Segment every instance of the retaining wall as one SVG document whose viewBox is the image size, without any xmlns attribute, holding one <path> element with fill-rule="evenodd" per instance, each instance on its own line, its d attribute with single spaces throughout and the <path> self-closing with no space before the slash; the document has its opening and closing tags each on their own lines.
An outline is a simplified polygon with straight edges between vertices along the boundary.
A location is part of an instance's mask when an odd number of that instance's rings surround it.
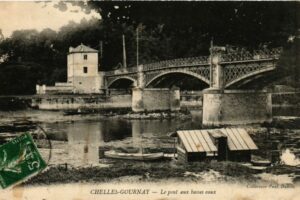
<svg viewBox="0 0 300 200">
<path fill-rule="evenodd" d="M 74 95 L 66 96 L 62 96 L 56 95 L 58 96 L 45 96 L 37 97 L 33 99 L 32 100 L 31 106 L 36 107 L 42 110 L 58 110 L 93 109 L 99 109 L 120 108 L 130 108 L 131 106 L 131 95 L 123 95 L 113 96 L 107 97 L 98 95 L 92 96 L 78 96 Z"/>
</svg>

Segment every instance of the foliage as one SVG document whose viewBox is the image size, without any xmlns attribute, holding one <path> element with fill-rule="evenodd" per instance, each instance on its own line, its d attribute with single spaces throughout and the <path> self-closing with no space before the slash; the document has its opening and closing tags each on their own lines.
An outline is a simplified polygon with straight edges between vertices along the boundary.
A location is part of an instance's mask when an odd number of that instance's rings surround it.
<svg viewBox="0 0 300 200">
<path fill-rule="evenodd" d="M 0 75 L 4 83 L 0 83 L 0 94 L 32 94 L 36 83 L 52 84 L 56 81 L 66 81 L 66 57 L 70 46 L 76 46 L 83 43 L 93 48 L 100 49 L 100 41 L 103 41 L 103 55 L 100 61 L 100 70 L 111 70 L 122 62 L 122 34 L 126 36 L 127 66 L 136 66 L 136 33 L 137 27 L 139 32 L 139 63 L 146 63 L 175 58 L 208 55 L 210 42 L 212 37 L 216 45 L 229 45 L 237 47 L 244 47 L 251 50 L 265 46 L 270 47 L 286 46 L 285 58 L 282 63 L 285 68 L 284 74 L 291 73 L 289 69 L 298 70 L 297 63 L 289 58 L 296 59 L 295 52 L 295 45 L 287 44 L 288 38 L 297 36 L 299 11 L 299 3 L 295 2 L 135 2 L 89 1 L 87 5 L 82 2 L 60 2 L 57 9 L 66 9 L 65 3 L 79 4 L 87 14 L 92 8 L 101 14 L 102 20 L 92 19 L 88 21 L 84 19 L 79 23 L 71 22 L 57 31 L 46 29 L 40 32 L 33 30 L 17 30 L 8 38 L 0 38 Z M 296 74 L 300 74 L 299 69 Z"/>
</svg>

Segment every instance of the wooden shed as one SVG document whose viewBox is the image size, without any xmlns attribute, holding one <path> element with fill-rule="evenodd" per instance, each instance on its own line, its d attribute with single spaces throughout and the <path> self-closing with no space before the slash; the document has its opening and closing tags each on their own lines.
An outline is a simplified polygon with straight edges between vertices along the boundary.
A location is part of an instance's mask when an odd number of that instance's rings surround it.
<svg viewBox="0 0 300 200">
<path fill-rule="evenodd" d="M 256 145 L 253 141 L 252 139 L 244 128 L 223 128 L 225 129 L 221 129 L 222 133 L 227 136 L 227 142 L 228 146 L 227 159 L 233 161 L 243 161 L 247 162 L 251 161 L 251 152 L 258 149 Z"/>
<path fill-rule="evenodd" d="M 214 157 L 217 153 L 217 148 L 213 142 L 213 141 L 210 135 L 207 130 L 188 130 L 184 131 L 177 131 L 178 137 L 178 143 L 177 148 L 178 160 L 181 161 L 185 162 L 202 161 L 209 158 L 210 157 Z"/>
<path fill-rule="evenodd" d="M 220 160 L 243 161 L 251 161 L 251 154 L 253 150 L 257 150 L 257 147 L 245 129 L 241 128 L 224 128 L 222 129 L 216 129 L 194 130 L 187 130 L 177 131 L 178 141 L 177 147 L 178 159 L 180 161 L 188 162 L 199 161 L 214 159 Z"/>
</svg>

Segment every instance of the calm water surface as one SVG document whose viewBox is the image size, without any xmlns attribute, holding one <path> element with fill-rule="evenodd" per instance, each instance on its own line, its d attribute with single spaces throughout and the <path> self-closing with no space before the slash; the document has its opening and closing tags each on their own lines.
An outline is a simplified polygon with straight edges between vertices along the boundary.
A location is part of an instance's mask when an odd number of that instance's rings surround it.
<svg viewBox="0 0 300 200">
<path fill-rule="evenodd" d="M 192 111 L 192 118 L 183 120 L 178 119 L 166 120 L 129 120 L 113 118 L 106 118 L 99 115 L 84 115 L 64 116 L 62 112 L 53 112 L 45 111 L 30 110 L 26 111 L 0 112 L 1 122 L 16 121 L 26 119 L 36 122 L 49 133 L 52 139 L 61 141 L 58 146 L 53 141 L 51 164 L 60 164 L 67 163 L 71 165 L 76 165 L 99 164 L 99 147 L 104 147 L 109 149 L 133 147 L 139 149 L 145 148 L 155 150 L 165 150 L 174 148 L 174 142 L 173 138 L 166 137 L 168 133 L 173 132 L 179 129 L 201 129 L 201 110 L 196 110 Z M 258 155 L 264 157 L 269 157 L 270 152 L 283 150 L 289 148 L 299 159 L 300 145 L 299 141 L 300 137 L 300 130 L 296 129 L 290 130 L 291 129 L 281 130 L 270 128 L 267 132 L 265 128 L 261 134 L 254 135 L 252 136 L 259 148 Z M 288 115 L 288 113 L 281 109 L 280 112 L 274 109 L 273 114 Z M 48 150 L 44 149 L 40 151 L 43 153 Z M 299 116 L 297 111 L 294 114 Z"/>
</svg>

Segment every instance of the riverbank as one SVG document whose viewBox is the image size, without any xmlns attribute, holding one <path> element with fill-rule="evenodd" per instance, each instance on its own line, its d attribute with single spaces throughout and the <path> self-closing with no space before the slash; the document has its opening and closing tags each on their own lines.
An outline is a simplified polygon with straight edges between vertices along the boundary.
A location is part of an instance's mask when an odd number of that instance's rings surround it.
<svg viewBox="0 0 300 200">
<path fill-rule="evenodd" d="M 156 182 L 163 179 L 176 179 L 182 181 L 196 181 L 196 179 L 201 180 L 201 176 L 196 173 L 204 173 L 212 170 L 216 171 L 216 181 L 230 181 L 234 182 L 239 181 L 247 181 L 254 182 L 258 180 L 251 172 L 248 168 L 242 166 L 236 163 L 226 162 L 209 162 L 186 164 L 180 164 L 175 161 L 165 162 L 153 162 L 149 163 L 137 162 L 117 161 L 106 167 L 101 168 L 97 167 L 75 168 L 67 168 L 63 165 L 50 168 L 44 172 L 34 177 L 25 183 L 28 184 L 48 184 L 63 183 L 86 182 L 109 182 L 117 179 L 126 178 L 129 182 L 131 178 L 140 177 L 135 181 L 150 182 Z"/>
<path fill-rule="evenodd" d="M 138 113 L 130 112 L 121 114 L 117 113 L 114 113 L 106 115 L 105 116 L 114 118 L 133 119 L 150 119 L 148 120 L 155 119 L 174 119 L 172 118 L 186 119 L 191 118 L 191 113 L 187 110 L 180 110 L 182 111 L 170 112 L 172 111 L 156 112 L 142 112 Z"/>
<path fill-rule="evenodd" d="M 132 119 L 136 120 L 137 119 L 163 119 L 188 119 L 192 117 L 190 111 L 187 109 L 183 109 L 179 111 L 173 112 L 169 111 L 159 112 L 143 112 L 135 113 L 128 109 L 109 109 L 98 111 L 92 111 L 88 113 L 77 113 L 67 114 L 63 111 L 45 111 L 30 109 L 19 111 L 10 112 L 12 111 L 0 112 L 0 118 L 3 118 L 0 122 L 0 133 L 9 132 L 21 132 L 30 131 L 35 129 L 37 124 L 42 123 L 56 123 L 63 122 L 86 121 L 95 121 L 103 119 L 124 119 L 128 120 Z"/>
<path fill-rule="evenodd" d="M 242 184 L 267 183 L 281 183 L 293 185 L 300 183 L 299 177 L 293 176 L 294 168 L 296 167 L 288 166 L 275 166 L 267 168 L 266 172 L 258 174 L 253 170 L 244 166 L 240 163 L 228 162 L 219 162 L 215 161 L 209 162 L 202 162 L 186 164 L 179 163 L 175 160 L 168 162 L 155 162 L 147 163 L 120 161 L 114 162 L 105 167 L 92 167 L 78 168 L 68 167 L 65 165 L 50 167 L 45 171 L 25 182 L 24 185 L 46 185 L 72 183 L 92 183 L 133 182 L 158 182 L 170 180 L 175 183 L 177 182 L 212 183 L 237 183 Z M 276 182 L 276 176 L 286 176 L 286 179 L 280 179 Z M 281 168 L 285 168 L 285 172 L 283 173 Z"/>
<path fill-rule="evenodd" d="M 292 117 L 276 117 L 273 124 L 244 126 L 260 149 L 252 155 L 266 159 L 270 159 L 275 156 L 275 165 L 263 173 L 258 174 L 240 163 L 220 162 L 210 162 L 183 164 L 173 161 L 167 160 L 151 163 L 141 163 L 133 161 L 118 161 L 110 159 L 99 159 L 100 154 L 99 147 L 108 150 L 121 148 L 126 149 L 130 148 L 162 151 L 169 154 L 169 149 L 174 149 L 175 140 L 166 133 L 178 130 L 192 130 L 201 129 L 201 117 L 193 115 L 192 119 L 185 120 L 177 119 L 139 119 L 129 120 L 119 117 L 123 115 L 126 117 L 127 113 L 113 113 L 108 112 L 106 116 L 98 114 L 78 115 L 65 116 L 63 112 L 28 110 L 26 111 L 0 112 L 1 122 L 8 123 L 19 122 L 20 127 L 24 125 L 24 119 L 34 122 L 37 126 L 33 133 L 39 132 L 39 126 L 45 130 L 51 142 L 51 148 L 48 141 L 40 135 L 33 135 L 40 152 L 49 165 L 47 170 L 30 180 L 26 185 L 40 185 L 44 182 L 50 185 L 55 185 L 60 183 L 91 182 L 117 182 L 121 181 L 128 182 L 161 182 L 171 180 L 177 182 L 203 182 L 208 179 L 217 182 L 233 182 L 264 181 L 268 176 L 272 180 L 279 176 L 292 181 L 297 174 L 299 183 L 299 170 L 295 167 L 287 166 L 288 161 L 294 161 L 290 164 L 299 163 L 299 142 L 300 126 L 296 126 L 300 118 L 296 116 Z M 285 160 L 279 157 L 288 150 Z M 150 115 L 150 113 L 140 113 L 140 115 Z M 286 165 L 279 163 L 285 161 Z"/>
</svg>

